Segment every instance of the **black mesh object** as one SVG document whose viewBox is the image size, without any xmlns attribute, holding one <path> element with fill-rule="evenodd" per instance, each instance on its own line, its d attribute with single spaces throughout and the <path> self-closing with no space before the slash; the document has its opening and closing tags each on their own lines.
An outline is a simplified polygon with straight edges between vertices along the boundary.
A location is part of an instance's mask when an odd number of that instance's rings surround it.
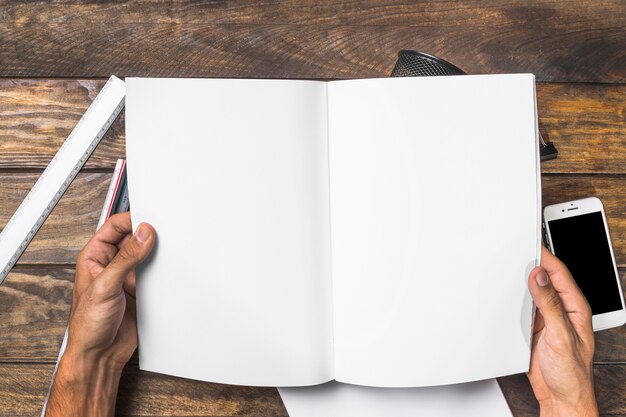
<svg viewBox="0 0 626 417">
<path fill-rule="evenodd" d="M 464 71 L 452 64 L 442 59 L 425 53 L 411 50 L 401 50 L 398 55 L 398 60 L 390 76 L 394 77 L 425 76 L 465 75 Z"/>
</svg>

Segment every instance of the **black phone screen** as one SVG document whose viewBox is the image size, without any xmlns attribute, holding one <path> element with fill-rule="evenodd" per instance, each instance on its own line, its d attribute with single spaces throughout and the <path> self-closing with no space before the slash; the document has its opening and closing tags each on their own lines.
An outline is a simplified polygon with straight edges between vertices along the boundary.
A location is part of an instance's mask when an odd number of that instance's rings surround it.
<svg viewBox="0 0 626 417">
<path fill-rule="evenodd" d="M 594 212 L 573 217 L 549 221 L 548 225 L 555 255 L 565 263 L 588 301 L 594 315 L 623 309 L 612 258 L 601 212 Z"/>
</svg>

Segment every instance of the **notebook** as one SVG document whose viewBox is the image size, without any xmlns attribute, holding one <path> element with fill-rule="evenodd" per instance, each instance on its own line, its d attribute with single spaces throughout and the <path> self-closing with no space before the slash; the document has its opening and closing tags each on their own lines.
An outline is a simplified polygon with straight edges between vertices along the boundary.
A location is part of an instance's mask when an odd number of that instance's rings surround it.
<svg viewBox="0 0 626 417">
<path fill-rule="evenodd" d="M 151 258 L 137 271 L 137 309 L 140 369 L 219 383 L 261 386 L 308 386 L 334 380 L 352 384 L 381 387 L 418 387 L 460 383 L 528 371 L 533 303 L 527 290 L 527 274 L 540 260 L 540 185 L 534 77 L 530 74 L 319 81 L 287 80 L 127 78 L 126 129 L 128 184 L 134 227 L 145 221 L 156 227 L 158 243 Z"/>
</svg>

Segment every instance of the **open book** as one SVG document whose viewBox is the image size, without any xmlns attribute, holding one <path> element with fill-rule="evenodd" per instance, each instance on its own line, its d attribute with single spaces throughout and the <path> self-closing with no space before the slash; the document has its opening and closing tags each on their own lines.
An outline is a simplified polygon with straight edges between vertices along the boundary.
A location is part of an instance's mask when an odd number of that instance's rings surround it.
<svg viewBox="0 0 626 417">
<path fill-rule="evenodd" d="M 527 275 L 540 257 L 540 186 L 534 76 L 522 74 L 330 81 L 206 79 L 127 79 L 126 130 L 129 191 L 134 228 L 143 220 L 154 225 L 159 239 L 153 255 L 137 273 L 137 304 L 140 369 L 222 383 L 267 386 L 303 386 L 334 380 L 354 384 L 387 387 L 431 386 L 483 379 L 526 371 L 529 367 L 532 303 L 527 288 Z"/>
</svg>

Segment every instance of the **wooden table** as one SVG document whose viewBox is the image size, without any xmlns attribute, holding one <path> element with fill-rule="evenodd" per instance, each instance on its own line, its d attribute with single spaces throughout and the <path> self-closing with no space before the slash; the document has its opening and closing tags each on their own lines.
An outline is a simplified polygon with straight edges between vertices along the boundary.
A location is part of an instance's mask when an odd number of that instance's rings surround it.
<svg viewBox="0 0 626 417">
<path fill-rule="evenodd" d="M 272 78 L 351 78 L 388 76 L 400 49 L 417 49 L 443 57 L 471 73 L 531 72 L 536 73 L 540 128 L 546 138 L 555 142 L 560 152 L 559 159 L 542 164 L 543 204 L 596 195 L 604 201 L 623 287 L 626 279 L 626 141 L 624 123 L 626 104 L 626 4 L 623 0 L 541 1 L 510 0 L 506 2 L 460 1 L 407 2 L 403 1 L 325 1 L 318 5 L 311 2 L 194 2 L 156 3 L 140 0 L 119 4 L 112 1 L 77 3 L 63 0 L 53 3 L 0 0 L 0 227 L 3 227 L 110 74 L 129 76 L 263 77 Z M 124 117 L 112 128 L 0 289 L 0 416 L 38 416 L 68 317 L 76 255 L 94 231 L 116 157 L 124 157 Z M 138 371 L 136 357 L 125 370 L 118 400 L 118 416 L 286 416 L 286 412 L 275 389 L 237 387 L 197 382 Z M 595 378 L 599 403 L 603 415 L 626 415 L 626 327 L 596 334 Z M 524 374 L 498 380 L 516 417 L 537 415 L 537 405 Z"/>
</svg>

